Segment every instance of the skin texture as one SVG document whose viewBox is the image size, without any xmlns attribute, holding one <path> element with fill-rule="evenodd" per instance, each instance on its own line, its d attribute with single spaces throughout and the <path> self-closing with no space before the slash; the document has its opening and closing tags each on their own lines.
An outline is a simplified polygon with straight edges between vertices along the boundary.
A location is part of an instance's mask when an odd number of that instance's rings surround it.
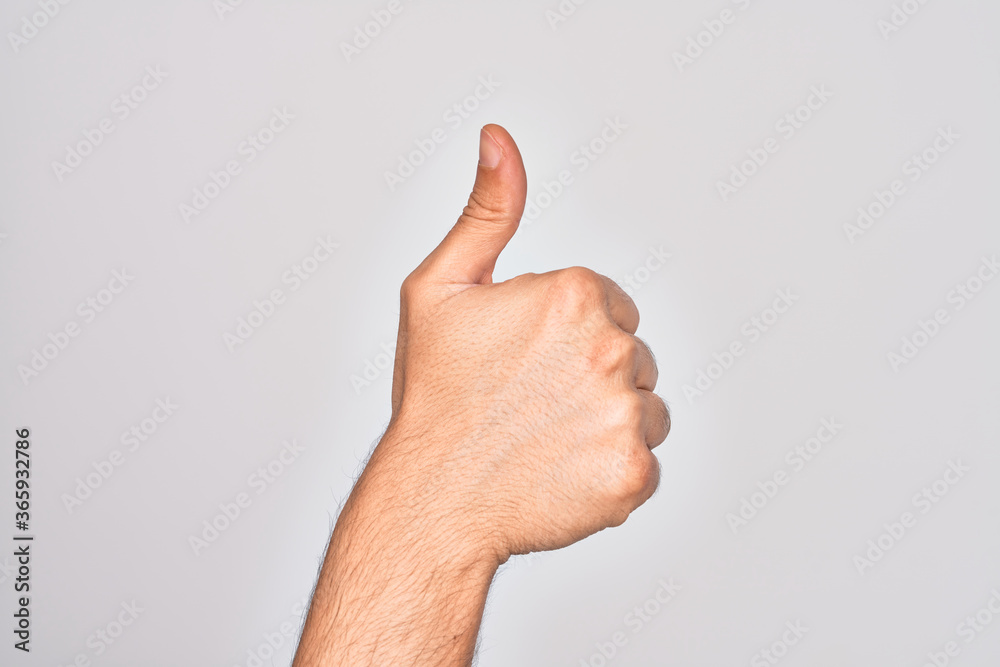
<svg viewBox="0 0 1000 667">
<path fill-rule="evenodd" d="M 512 555 L 564 547 L 607 527 L 620 524 L 657 489 L 660 466 L 650 450 L 666 438 L 671 423 L 665 403 L 653 393 L 658 373 L 647 345 L 634 336 L 639 318 L 635 304 L 612 280 L 580 267 L 492 282 L 495 260 L 514 234 L 526 203 L 526 178 L 520 154 L 511 136 L 498 125 L 483 128 L 476 182 L 467 206 L 451 232 L 403 283 L 390 424 L 344 506 L 333 533 L 293 667 L 381 665 L 471 665 L 487 592 L 497 568 Z"/>
</svg>

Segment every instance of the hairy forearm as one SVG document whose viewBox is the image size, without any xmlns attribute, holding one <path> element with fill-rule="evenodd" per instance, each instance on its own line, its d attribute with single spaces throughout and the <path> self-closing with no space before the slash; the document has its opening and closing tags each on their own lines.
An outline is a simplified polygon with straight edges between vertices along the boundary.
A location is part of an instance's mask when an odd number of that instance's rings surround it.
<svg viewBox="0 0 1000 667">
<path fill-rule="evenodd" d="M 381 454 L 394 445 L 383 440 L 348 500 L 334 530 L 293 667 L 384 665 L 470 665 L 488 590 L 499 563 L 497 558 L 480 547 L 473 528 L 458 511 L 449 517 L 438 494 L 441 490 L 410 485 L 409 480 L 427 476 L 427 471 L 414 470 L 412 457 L 407 470 Z"/>
</svg>

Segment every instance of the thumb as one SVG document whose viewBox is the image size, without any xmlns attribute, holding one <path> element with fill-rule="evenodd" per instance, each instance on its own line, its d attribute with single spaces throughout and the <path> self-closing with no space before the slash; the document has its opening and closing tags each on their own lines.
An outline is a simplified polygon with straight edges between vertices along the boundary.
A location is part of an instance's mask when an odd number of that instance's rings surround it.
<svg viewBox="0 0 1000 667">
<path fill-rule="evenodd" d="M 468 203 L 458 221 L 438 247 L 432 252 L 425 262 L 432 279 L 450 283 L 487 284 L 492 282 L 492 273 L 499 255 L 516 231 L 526 202 L 527 184 L 522 158 L 513 139 L 503 127 L 490 124 L 482 129 L 480 137 L 479 163 L 476 180 Z"/>
</svg>

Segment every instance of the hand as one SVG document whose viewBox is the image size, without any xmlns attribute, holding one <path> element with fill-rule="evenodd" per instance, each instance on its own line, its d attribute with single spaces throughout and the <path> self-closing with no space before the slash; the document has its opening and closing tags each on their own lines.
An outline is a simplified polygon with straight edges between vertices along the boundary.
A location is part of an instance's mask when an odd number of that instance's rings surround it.
<svg viewBox="0 0 1000 667">
<path fill-rule="evenodd" d="M 563 547 L 608 526 L 618 525 L 653 493 L 659 480 L 659 465 L 650 450 L 665 439 L 671 422 L 664 402 L 652 393 L 658 374 L 650 351 L 635 335 L 639 315 L 631 299 L 612 281 L 584 268 L 521 276 L 495 285 L 491 279 L 496 260 L 516 229 L 525 204 L 526 180 L 519 150 L 503 128 L 488 125 L 482 132 L 477 180 L 468 205 L 448 236 L 404 282 L 401 292 L 401 316 L 393 382 L 391 423 L 344 506 L 332 536 L 294 663 L 296 667 L 327 665 L 470 665 L 488 590 L 497 567 L 512 554 Z"/>
<path fill-rule="evenodd" d="M 640 317 L 634 303 L 614 281 L 580 267 L 540 275 L 528 274 L 500 283 L 491 282 L 495 262 L 517 228 L 525 204 L 526 178 L 518 148 L 505 129 L 494 125 L 483 129 L 477 179 L 467 207 L 448 236 L 403 283 L 393 393 L 392 436 L 381 443 L 372 470 L 405 480 L 393 488 L 394 497 L 410 497 L 426 511 L 425 520 L 449 522 L 463 535 L 473 537 L 502 563 L 512 554 L 563 547 L 609 526 L 619 525 L 652 494 L 658 484 L 659 466 L 650 449 L 665 440 L 671 422 L 664 402 L 653 393 L 658 371 L 648 347 L 634 335 Z"/>
</svg>

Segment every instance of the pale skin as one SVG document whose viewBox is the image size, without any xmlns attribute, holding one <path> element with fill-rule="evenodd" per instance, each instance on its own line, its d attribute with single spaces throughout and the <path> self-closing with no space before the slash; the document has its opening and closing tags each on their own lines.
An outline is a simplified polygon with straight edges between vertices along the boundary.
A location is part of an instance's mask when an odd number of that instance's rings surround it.
<svg viewBox="0 0 1000 667">
<path fill-rule="evenodd" d="M 607 527 L 618 526 L 656 491 L 660 467 L 651 450 L 666 438 L 671 423 L 666 405 L 654 392 L 658 372 L 650 350 L 634 335 L 640 318 L 634 302 L 610 279 L 580 267 L 492 282 L 496 260 L 517 229 L 526 200 L 526 177 L 518 148 L 504 128 L 490 124 L 482 130 L 476 182 L 467 206 L 448 236 L 403 282 L 390 423 L 344 506 L 332 535 L 293 667 L 471 665 L 489 586 L 499 566 L 513 555 L 562 548 Z"/>
</svg>

